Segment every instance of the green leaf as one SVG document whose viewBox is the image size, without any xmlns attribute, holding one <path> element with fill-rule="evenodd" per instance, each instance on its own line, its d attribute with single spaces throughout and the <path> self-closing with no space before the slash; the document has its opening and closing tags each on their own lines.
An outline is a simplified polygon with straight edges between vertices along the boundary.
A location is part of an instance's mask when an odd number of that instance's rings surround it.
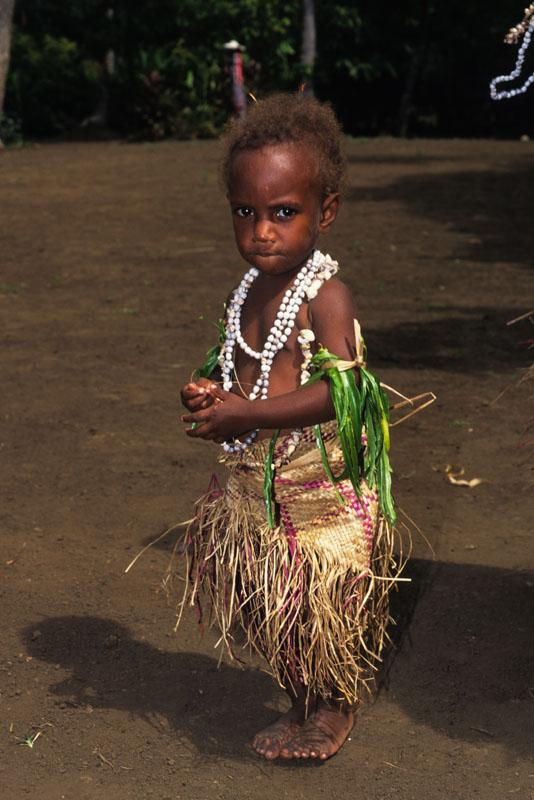
<svg viewBox="0 0 534 800">
<path fill-rule="evenodd" d="M 314 429 L 317 445 L 321 456 L 323 467 L 328 478 L 334 487 L 338 499 L 342 505 L 346 505 L 346 500 L 340 493 L 335 486 L 336 482 L 343 479 L 343 473 L 340 477 L 335 477 L 329 463 L 320 425 L 315 425 Z"/>
<path fill-rule="evenodd" d="M 209 349 L 206 355 L 206 359 L 203 365 L 195 371 L 194 376 L 199 379 L 200 377 L 209 379 L 212 374 L 215 370 L 218 364 L 218 360 L 220 353 L 220 346 L 216 345 Z"/>
<path fill-rule="evenodd" d="M 221 319 L 215 324 L 217 328 L 218 334 L 219 344 L 212 347 L 207 351 L 205 360 L 202 366 L 195 370 L 194 375 L 195 378 L 210 378 L 218 365 L 218 359 L 225 341 L 226 336 L 224 319 Z"/>
<path fill-rule="evenodd" d="M 263 493 L 267 514 L 267 523 L 272 530 L 275 526 L 273 502 L 273 486 L 275 469 L 274 468 L 274 455 L 275 449 L 280 433 L 280 429 L 277 429 L 270 440 L 268 452 L 265 464 L 263 489 Z"/>
<path fill-rule="evenodd" d="M 193 70 L 189 69 L 186 74 L 184 82 L 185 86 L 189 89 L 192 89 L 195 83 Z"/>
<path fill-rule="evenodd" d="M 335 366 L 340 358 L 321 347 L 311 360 L 312 375 L 308 384 L 324 377 L 328 380 L 338 427 L 338 434 L 346 468 L 342 476 L 333 476 L 322 440 L 316 436 L 326 474 L 334 484 L 348 476 L 357 495 L 361 496 L 361 484 L 363 480 L 378 493 L 380 508 L 390 522 L 395 523 L 396 515 L 391 490 L 391 471 L 388 454 L 389 448 L 389 401 L 376 376 L 366 368 L 360 368 L 360 386 L 357 385 L 354 370 L 341 371 Z M 367 446 L 362 446 L 362 435 L 364 425 L 367 437 Z"/>
</svg>

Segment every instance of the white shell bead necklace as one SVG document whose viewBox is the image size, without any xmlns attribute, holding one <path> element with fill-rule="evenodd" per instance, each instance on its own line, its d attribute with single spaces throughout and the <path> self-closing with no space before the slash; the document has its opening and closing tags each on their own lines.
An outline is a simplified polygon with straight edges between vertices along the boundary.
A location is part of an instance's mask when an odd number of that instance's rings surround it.
<svg viewBox="0 0 534 800">
<path fill-rule="evenodd" d="M 261 351 L 257 351 L 248 345 L 241 333 L 241 312 L 251 286 L 260 273 L 254 266 L 250 268 L 233 294 L 228 307 L 226 322 L 226 339 L 219 356 L 224 390 L 231 391 L 233 384 L 232 375 L 235 369 L 235 349 L 238 345 L 248 356 L 260 362 L 260 374 L 248 396 L 249 400 L 267 399 L 269 386 L 270 374 L 275 356 L 284 346 L 292 332 L 299 309 L 306 296 L 309 301 L 315 296 L 322 283 L 337 272 L 339 265 L 328 256 L 316 249 L 297 275 L 291 287 L 286 290 L 267 339 Z M 257 437 L 259 429 L 248 434 L 243 441 L 236 439 L 231 442 L 223 442 L 222 447 L 228 453 L 242 453 Z"/>
<path fill-rule="evenodd" d="M 515 68 L 507 75 L 501 75 L 493 79 L 490 84 L 490 93 L 493 100 L 510 99 L 527 91 L 529 87 L 534 81 L 534 73 L 524 80 L 523 85 L 509 90 L 497 88 L 499 84 L 511 82 L 521 76 L 527 51 L 530 45 L 532 37 L 534 33 L 534 22 L 530 22 L 527 28 L 524 23 L 521 31 L 517 27 L 518 35 L 524 30 L 524 36 L 523 41 L 518 51 L 517 55 Z M 532 9 L 534 12 L 534 4 L 524 11 L 527 12 Z M 507 41 L 512 42 L 515 40 L 507 37 Z"/>
</svg>

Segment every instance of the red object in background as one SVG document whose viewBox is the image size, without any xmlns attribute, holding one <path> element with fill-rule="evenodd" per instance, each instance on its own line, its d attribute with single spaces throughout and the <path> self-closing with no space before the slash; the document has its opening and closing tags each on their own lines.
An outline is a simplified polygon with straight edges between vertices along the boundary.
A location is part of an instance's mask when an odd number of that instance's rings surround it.
<svg viewBox="0 0 534 800">
<path fill-rule="evenodd" d="M 235 111 L 239 116 L 243 116 L 245 114 L 246 106 L 246 100 L 244 90 L 244 80 L 242 56 L 241 51 L 238 49 L 233 52 L 232 65 L 232 98 Z"/>
</svg>

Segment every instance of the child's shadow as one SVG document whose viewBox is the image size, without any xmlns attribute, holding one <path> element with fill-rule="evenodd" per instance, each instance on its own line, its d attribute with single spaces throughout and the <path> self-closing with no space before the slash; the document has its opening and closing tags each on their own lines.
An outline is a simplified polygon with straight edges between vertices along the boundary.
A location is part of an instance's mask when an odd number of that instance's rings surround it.
<svg viewBox="0 0 534 800">
<path fill-rule="evenodd" d="M 258 670 L 233 667 L 197 653 L 159 650 L 145 642 L 134 639 L 127 628 L 109 619 L 83 616 L 64 616 L 38 622 L 22 631 L 27 652 L 34 658 L 58 664 L 71 672 L 70 677 L 51 686 L 49 691 L 71 706 L 118 709 L 134 713 L 156 724 L 166 723 L 179 735 L 186 736 L 202 754 L 243 758 L 246 750 L 244 746 L 261 726 L 269 723 L 275 714 L 265 706 L 276 697 L 276 688 L 271 679 Z M 236 713 L 239 717 L 239 725 L 235 725 Z M 36 627 L 41 634 L 35 637 Z"/>
<path fill-rule="evenodd" d="M 388 672 L 389 698 L 420 724 L 429 726 L 452 738 L 484 745 L 498 742 L 514 754 L 532 755 L 534 736 L 534 575 L 527 571 L 517 571 L 482 565 L 443 563 L 412 559 L 406 572 L 413 580 L 412 584 L 401 588 L 399 596 L 393 598 L 394 614 L 401 616 L 400 639 L 404 638 L 402 650 L 390 663 Z M 409 632 L 402 638 L 402 623 L 412 616 Z"/>
<path fill-rule="evenodd" d="M 397 658 L 388 660 L 384 674 L 389 700 L 403 709 L 415 722 L 465 742 L 500 743 L 512 753 L 531 753 L 534 734 L 534 653 L 532 642 L 534 619 L 534 575 L 478 565 L 434 563 L 413 559 L 407 572 L 414 580 L 394 597 L 394 615 L 400 620 L 395 641 L 406 640 Z M 145 642 L 134 639 L 127 628 L 111 620 L 93 617 L 71 616 L 39 621 L 22 632 L 27 651 L 34 658 L 58 664 L 72 672 L 70 677 L 50 687 L 50 691 L 69 704 L 126 710 L 154 722 L 159 718 L 193 743 L 201 754 L 243 759 L 246 753 L 245 745 L 257 730 L 272 721 L 277 713 L 266 706 L 281 696 L 272 680 L 259 670 L 229 666 L 202 654 L 159 650 Z"/>
</svg>

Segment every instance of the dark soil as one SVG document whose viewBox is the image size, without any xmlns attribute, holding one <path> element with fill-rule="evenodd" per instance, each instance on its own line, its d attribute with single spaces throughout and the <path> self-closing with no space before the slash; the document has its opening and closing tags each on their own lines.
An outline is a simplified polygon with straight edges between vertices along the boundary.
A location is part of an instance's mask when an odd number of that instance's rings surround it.
<svg viewBox="0 0 534 800">
<path fill-rule="evenodd" d="M 403 584 L 395 601 L 402 647 L 389 662 L 377 701 L 362 710 L 350 741 L 337 757 L 322 766 L 262 762 L 246 742 L 285 705 L 283 696 L 256 664 L 244 670 L 224 661 L 219 670 L 212 632 L 200 639 L 193 613 L 175 636 L 173 612 L 160 587 L 172 543 L 169 538 L 147 552 L 127 576 L 123 570 L 139 549 L 175 521 L 187 519 L 211 475 L 214 448 L 187 440 L 178 423 L 178 389 L 213 340 L 222 300 L 245 269 L 234 250 L 227 209 L 216 182 L 217 144 L 204 142 L 133 145 L 114 143 L 52 145 L 0 153 L 0 221 L 2 341 L 1 524 L 0 780 L 2 800 L 31 796 L 46 800 L 213 800 L 262 800 L 328 798 L 491 800 L 534 797 L 534 658 L 533 449 L 522 445 L 532 410 L 532 385 L 514 386 L 531 357 L 521 342 L 533 338 L 529 321 L 508 327 L 505 322 L 533 307 L 534 143 L 375 140 L 350 142 L 350 178 L 343 212 L 327 244 L 356 293 L 372 366 L 389 383 L 410 394 L 433 389 L 439 399 L 429 410 L 394 430 L 394 461 L 398 502 L 425 534 L 413 536 L 412 584 Z M 473 489 L 450 484 L 443 472 L 449 463 L 486 482 Z M 30 749 L 20 739 L 41 732 Z"/>
</svg>

